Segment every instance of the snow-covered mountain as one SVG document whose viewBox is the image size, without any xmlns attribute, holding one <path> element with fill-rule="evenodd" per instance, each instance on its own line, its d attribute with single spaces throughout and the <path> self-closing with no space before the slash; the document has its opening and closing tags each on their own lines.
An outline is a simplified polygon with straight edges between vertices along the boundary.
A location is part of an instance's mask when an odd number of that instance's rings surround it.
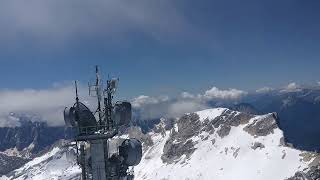
<svg viewBox="0 0 320 180">
<path fill-rule="evenodd" d="M 151 135 L 154 142 L 153 146 L 146 148 L 143 158 L 143 162 L 136 168 L 136 175 L 138 179 L 215 179 L 222 180 L 237 179 L 268 180 L 285 179 L 293 176 L 296 172 L 307 170 L 310 165 L 314 165 L 319 163 L 319 155 L 300 151 L 287 146 L 285 143 L 282 131 L 278 128 L 275 114 L 268 114 L 259 116 L 255 116 L 237 112 L 222 108 L 201 111 L 185 115 L 178 120 L 174 129 L 165 131 L 161 134 L 153 134 Z"/>
<path fill-rule="evenodd" d="M 282 131 L 278 128 L 277 121 L 277 115 L 273 113 L 262 115 L 253 115 L 230 110 L 223 108 L 216 108 L 187 114 L 174 121 L 162 119 L 160 123 L 149 134 L 142 134 L 140 128 L 132 128 L 128 130 L 128 136 L 137 138 L 143 142 L 143 157 L 141 162 L 135 169 L 136 179 L 144 180 L 151 179 L 205 179 L 226 180 L 235 179 L 258 180 L 283 180 L 291 177 L 292 180 L 305 179 L 315 179 L 320 178 L 319 169 L 320 154 L 306 152 L 295 149 L 286 143 Z M 79 167 L 75 164 L 75 158 L 73 148 L 64 146 L 60 143 L 41 156 L 32 160 L 20 168 L 0 178 L 1 180 L 14 179 L 79 179 L 80 171 Z"/>
<path fill-rule="evenodd" d="M 76 163 L 76 159 L 75 152 L 74 148 L 67 146 L 67 141 L 62 140 L 52 146 L 47 152 L 40 156 L 35 158 L 27 163 L 23 166 L 9 173 L 5 176 L 0 177 L 0 180 L 6 180 L 10 179 L 21 180 L 52 180 L 67 180 L 80 179 L 80 175 L 81 171 L 80 167 Z"/>
</svg>

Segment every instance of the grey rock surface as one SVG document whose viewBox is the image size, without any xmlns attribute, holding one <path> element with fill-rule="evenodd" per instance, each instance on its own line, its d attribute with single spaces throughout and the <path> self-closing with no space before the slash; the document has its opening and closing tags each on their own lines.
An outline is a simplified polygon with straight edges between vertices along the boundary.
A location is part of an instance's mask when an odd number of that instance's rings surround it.
<svg viewBox="0 0 320 180">
<path fill-rule="evenodd" d="M 292 177 L 287 179 L 288 180 L 320 180 L 320 165 L 316 166 L 314 166 L 310 168 L 307 172 L 300 172 L 294 173 L 296 174 Z"/>
<path fill-rule="evenodd" d="M 259 142 L 256 142 L 250 147 L 255 150 L 258 148 L 261 149 L 265 148 L 265 146 L 263 144 Z"/>
<path fill-rule="evenodd" d="M 274 132 L 274 128 L 275 129 L 278 127 L 275 116 L 274 114 L 270 114 L 263 118 L 264 119 L 255 120 L 254 123 L 250 124 L 245 127 L 244 126 L 244 130 L 253 136 L 265 136 L 270 134 Z"/>
<path fill-rule="evenodd" d="M 183 155 L 186 155 L 187 158 L 189 158 L 195 150 L 194 146 L 194 142 L 188 138 L 190 138 L 199 135 L 201 127 L 201 123 L 197 114 L 193 113 L 189 114 L 186 114 L 179 119 L 177 123 L 178 128 L 178 132 L 176 132 L 173 128 L 169 138 L 165 143 L 163 153 L 161 157 L 162 161 L 166 163 L 173 163 Z"/>
<path fill-rule="evenodd" d="M 0 176 L 3 175 L 4 175 L 12 171 L 13 170 L 18 168 L 25 164 L 27 161 L 28 163 L 28 159 L 26 159 L 18 157 L 13 156 L 9 156 L 5 154 L 0 153 Z"/>
</svg>

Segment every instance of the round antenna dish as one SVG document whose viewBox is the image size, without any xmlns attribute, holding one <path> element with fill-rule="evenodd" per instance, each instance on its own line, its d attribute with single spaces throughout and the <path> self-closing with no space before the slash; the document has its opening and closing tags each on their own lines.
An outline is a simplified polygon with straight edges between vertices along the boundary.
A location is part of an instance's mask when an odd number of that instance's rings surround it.
<svg viewBox="0 0 320 180">
<path fill-rule="evenodd" d="M 124 159 L 125 164 L 129 166 L 135 166 L 139 164 L 141 160 L 142 156 L 142 147 L 141 142 L 136 139 L 126 139 L 119 148 L 119 153 Z"/>
<path fill-rule="evenodd" d="M 96 119 L 95 118 L 93 114 L 88 107 L 83 104 L 84 103 L 79 102 L 74 104 L 75 114 L 77 111 L 78 115 L 78 119 L 77 122 L 79 127 L 82 128 L 86 128 L 91 127 L 91 129 L 96 127 L 97 125 Z"/>
</svg>

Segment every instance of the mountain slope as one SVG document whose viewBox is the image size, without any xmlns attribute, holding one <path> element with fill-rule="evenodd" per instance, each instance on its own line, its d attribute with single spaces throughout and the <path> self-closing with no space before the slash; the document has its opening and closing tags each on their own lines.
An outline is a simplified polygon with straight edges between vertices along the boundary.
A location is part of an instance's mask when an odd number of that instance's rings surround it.
<svg viewBox="0 0 320 180">
<path fill-rule="evenodd" d="M 164 119 L 154 128 L 153 132 L 146 134 L 142 134 L 140 128 L 134 128 L 128 131 L 130 137 L 134 137 L 140 139 L 143 143 L 143 157 L 141 162 L 135 169 L 135 178 L 140 180 L 157 179 L 207 179 L 224 180 L 237 179 L 260 180 L 282 180 L 290 178 L 295 180 L 310 176 L 312 180 L 319 178 L 314 172 L 319 172 L 318 164 L 319 166 L 320 155 L 313 153 L 300 151 L 286 145 L 282 132 L 277 125 L 277 115 L 273 113 L 257 116 L 230 110 L 223 108 L 216 108 L 187 114 L 176 120 L 173 125 L 168 125 L 169 122 Z M 62 143 L 55 146 L 42 156 L 34 159 L 20 168 L 8 174 L 8 177 L 4 177 L 0 180 L 15 179 L 75 179 L 79 177 L 81 171 L 75 163 L 75 159 L 72 148 L 66 147 Z"/>
<path fill-rule="evenodd" d="M 77 164 L 76 166 L 76 158 L 75 154 L 74 149 L 70 147 L 66 147 L 66 141 L 60 141 L 54 145 L 54 146 L 41 156 L 35 158 L 20 168 L 13 171 L 5 176 L 0 177 L 0 180 L 7 180 L 11 179 L 20 180 L 50 180 L 68 180 L 79 179 L 81 170 Z"/>
</svg>

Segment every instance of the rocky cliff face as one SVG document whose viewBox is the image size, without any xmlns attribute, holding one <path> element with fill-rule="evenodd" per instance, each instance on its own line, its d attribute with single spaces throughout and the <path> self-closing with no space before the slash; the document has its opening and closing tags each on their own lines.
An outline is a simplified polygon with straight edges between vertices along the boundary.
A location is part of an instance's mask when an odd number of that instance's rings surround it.
<svg viewBox="0 0 320 180">
<path fill-rule="evenodd" d="M 10 156 L 7 155 L 3 153 L 0 153 L 0 176 L 8 173 L 20 167 L 28 161 L 29 160 L 20 157 Z"/>
<path fill-rule="evenodd" d="M 60 139 L 64 139 L 70 136 L 71 132 L 66 131 L 64 127 L 48 127 L 46 123 L 42 122 L 21 121 L 21 126 L 15 127 L 0 127 L 0 142 L 0 151 L 10 153 L 14 153 L 10 155 L 16 155 L 20 154 L 21 155 L 25 154 L 24 150 L 29 150 L 31 154 L 35 154 L 39 152 L 45 148 L 52 145 L 55 142 Z"/>
<path fill-rule="evenodd" d="M 40 152 L 53 145 L 57 141 L 61 139 L 69 138 L 71 135 L 71 131 L 67 131 L 64 127 L 47 127 L 46 123 L 40 122 L 32 122 L 28 120 L 21 120 L 20 123 L 21 125 L 17 127 L 0 127 L 0 175 L 4 175 L 13 170 L 20 167 L 35 157 Z"/>
</svg>

